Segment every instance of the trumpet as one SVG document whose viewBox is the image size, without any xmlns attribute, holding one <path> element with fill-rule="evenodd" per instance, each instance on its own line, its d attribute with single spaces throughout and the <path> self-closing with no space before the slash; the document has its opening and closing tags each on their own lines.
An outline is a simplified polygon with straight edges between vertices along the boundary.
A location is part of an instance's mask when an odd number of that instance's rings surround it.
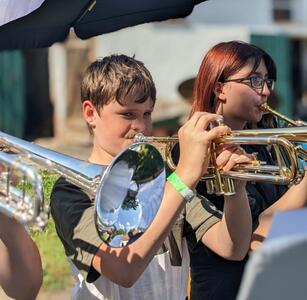
<svg viewBox="0 0 307 300">
<path fill-rule="evenodd" d="M 299 143 L 306 143 L 306 136 L 305 134 L 307 123 L 301 120 L 293 120 L 282 114 L 273 109 L 265 102 L 260 107 L 260 109 L 271 114 L 275 116 L 279 119 L 285 121 L 288 126 L 284 128 L 289 128 L 283 130 L 282 136 L 294 143 L 295 147 L 295 149 L 299 158 L 306 162 L 307 160 L 307 150 L 302 147 Z M 274 128 L 270 130 L 272 130 L 272 134 L 278 134 L 279 129 L 274 129 Z M 293 127 L 297 127 L 294 130 Z"/>
<path fill-rule="evenodd" d="M 304 174 L 303 167 L 298 163 L 298 158 L 307 159 L 307 153 L 303 148 L 294 144 L 294 142 L 307 142 L 307 126 L 300 126 L 302 127 L 290 128 L 256 129 L 246 130 L 237 130 L 231 131 L 231 133 L 216 140 L 211 149 L 211 154 L 209 166 L 206 174 L 204 174 L 200 180 L 205 181 L 208 193 L 231 195 L 235 194 L 233 179 L 263 182 L 275 184 L 284 184 L 286 185 L 298 183 L 302 178 Z M 246 145 L 271 145 L 275 148 L 277 157 L 277 165 L 268 165 L 255 159 L 255 160 L 247 164 L 241 164 L 228 171 L 219 170 L 216 166 L 215 161 L 215 143 Z M 161 153 L 170 169 L 173 170 L 177 167 L 172 158 L 172 151 L 174 147 L 178 142 L 178 137 L 146 137 L 140 133 L 135 136 L 135 141 L 153 143 Z"/>
<path fill-rule="evenodd" d="M 130 146 L 117 155 L 108 167 L 89 163 L 45 148 L 4 133 L 0 131 L 0 148 L 7 150 L 16 154 L 16 159 L 9 163 L 14 166 L 18 160 L 18 165 L 32 180 L 35 189 L 39 194 L 35 197 L 42 201 L 42 188 L 40 179 L 29 165 L 48 170 L 66 178 L 71 183 L 79 187 L 92 198 L 95 199 L 95 224 L 99 235 L 105 243 L 113 247 L 120 247 L 137 237 L 146 230 L 155 216 L 160 205 L 164 190 L 165 178 L 165 171 L 164 162 L 159 152 L 152 145 L 144 143 L 137 143 Z M 26 194 L 26 188 L 18 192 L 12 186 L 11 180 L 0 187 L 1 194 L 6 189 L 5 197 L 0 198 L 0 209 L 5 207 L 5 213 L 16 218 L 16 213 L 11 212 L 13 206 L 24 206 L 22 210 L 27 220 L 35 218 L 39 212 L 39 204 L 35 203 L 31 209 L 26 205 L 29 201 L 30 195 L 26 197 L 26 201 L 20 201 L 21 195 Z M 0 151 L 1 155 L 8 156 L 4 151 Z"/>
<path fill-rule="evenodd" d="M 270 113 L 280 119 L 284 121 L 289 125 L 294 127 L 307 126 L 307 122 L 302 121 L 300 120 L 296 121 L 292 119 L 291 119 L 284 115 L 271 108 L 267 103 L 268 102 L 263 102 L 265 103 L 261 104 L 260 109 L 264 112 Z"/>
</svg>

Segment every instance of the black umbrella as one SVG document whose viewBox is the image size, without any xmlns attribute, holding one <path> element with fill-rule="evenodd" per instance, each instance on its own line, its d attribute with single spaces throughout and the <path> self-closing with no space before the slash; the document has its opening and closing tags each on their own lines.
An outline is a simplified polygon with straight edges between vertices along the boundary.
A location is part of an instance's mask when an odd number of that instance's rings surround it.
<svg viewBox="0 0 307 300">
<path fill-rule="evenodd" d="M 0 49 L 15 49 L 36 48 L 47 47 L 56 42 L 63 41 L 67 36 L 71 27 L 73 27 L 77 36 L 82 39 L 86 39 L 98 35 L 118 30 L 122 28 L 153 21 L 159 21 L 174 18 L 184 17 L 190 14 L 195 5 L 206 0 L 101 0 L 45 0 L 42 6 L 28 15 L 16 20 L 10 22 L 0 27 Z"/>
</svg>

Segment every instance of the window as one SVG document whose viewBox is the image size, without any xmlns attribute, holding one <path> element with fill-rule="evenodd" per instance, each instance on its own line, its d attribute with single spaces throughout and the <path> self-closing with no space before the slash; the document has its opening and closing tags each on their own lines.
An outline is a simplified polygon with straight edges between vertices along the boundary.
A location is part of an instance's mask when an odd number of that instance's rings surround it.
<svg viewBox="0 0 307 300">
<path fill-rule="evenodd" d="M 274 21 L 279 22 L 291 21 L 291 14 L 290 1 L 292 0 L 273 0 L 273 17 Z"/>
</svg>

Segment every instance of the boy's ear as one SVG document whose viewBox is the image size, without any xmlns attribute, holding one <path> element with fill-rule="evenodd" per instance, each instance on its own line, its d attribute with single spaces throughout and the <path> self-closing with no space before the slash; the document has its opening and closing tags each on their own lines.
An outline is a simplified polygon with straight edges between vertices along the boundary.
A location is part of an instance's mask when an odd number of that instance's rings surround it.
<svg viewBox="0 0 307 300">
<path fill-rule="evenodd" d="M 220 82 L 217 82 L 214 89 L 214 93 L 216 97 L 219 101 L 225 102 L 226 100 L 226 96 L 224 92 L 224 84 Z"/>
<path fill-rule="evenodd" d="M 95 126 L 95 114 L 96 110 L 91 101 L 87 100 L 84 100 L 82 104 L 83 116 L 85 120 L 89 125 L 90 127 L 94 128 Z"/>
</svg>

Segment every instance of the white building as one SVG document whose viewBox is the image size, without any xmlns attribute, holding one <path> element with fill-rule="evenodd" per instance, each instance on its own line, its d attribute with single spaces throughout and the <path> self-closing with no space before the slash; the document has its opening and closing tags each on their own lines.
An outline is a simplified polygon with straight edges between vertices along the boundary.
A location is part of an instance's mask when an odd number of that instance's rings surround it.
<svg viewBox="0 0 307 300">
<path fill-rule="evenodd" d="M 307 0 L 209 0 L 196 6 L 192 14 L 188 18 L 140 25 L 97 37 L 94 42 L 94 56 L 98 57 L 115 53 L 124 53 L 130 55 L 135 55 L 137 59 L 142 60 L 151 72 L 156 83 L 159 98 L 169 101 L 183 101 L 177 90 L 180 83 L 196 74 L 201 61 L 207 50 L 218 42 L 236 39 L 254 43 L 265 49 L 272 55 L 278 66 L 278 80 L 276 88 L 280 101 L 280 111 L 290 116 L 302 111 L 301 106 L 307 106 Z M 53 93 L 61 96 L 61 98 L 56 97 L 54 104 L 56 114 L 57 126 L 63 132 L 65 128 L 65 119 L 68 113 L 69 94 L 61 84 L 61 80 L 57 80 L 58 84 L 53 82 Z M 53 57 L 53 55 L 66 55 L 60 50 L 55 51 L 51 49 L 50 53 L 51 69 L 51 75 L 57 70 L 56 64 L 61 61 L 60 67 L 64 72 L 67 64 L 63 63 L 63 58 Z M 67 100 L 63 102 L 65 96 Z"/>
<path fill-rule="evenodd" d="M 291 115 L 297 111 L 297 106 L 301 103 L 307 104 L 307 31 L 306 27 L 307 21 L 307 0 L 259 0 L 255 1 L 237 0 L 209 0 L 196 6 L 193 12 L 188 18 L 181 20 L 176 20 L 160 23 L 145 24 L 122 30 L 98 37 L 96 45 L 96 56 L 102 56 L 114 53 L 124 53 L 130 55 L 135 55 L 138 59 L 142 60 L 152 73 L 158 89 L 158 96 L 163 99 L 176 100 L 180 97 L 177 91 L 178 84 L 188 78 L 195 76 L 203 56 L 210 47 L 219 42 L 236 39 L 256 43 L 267 50 L 274 58 L 277 64 L 279 72 L 279 79 L 277 83 L 277 90 L 280 97 L 281 111 Z"/>
</svg>

